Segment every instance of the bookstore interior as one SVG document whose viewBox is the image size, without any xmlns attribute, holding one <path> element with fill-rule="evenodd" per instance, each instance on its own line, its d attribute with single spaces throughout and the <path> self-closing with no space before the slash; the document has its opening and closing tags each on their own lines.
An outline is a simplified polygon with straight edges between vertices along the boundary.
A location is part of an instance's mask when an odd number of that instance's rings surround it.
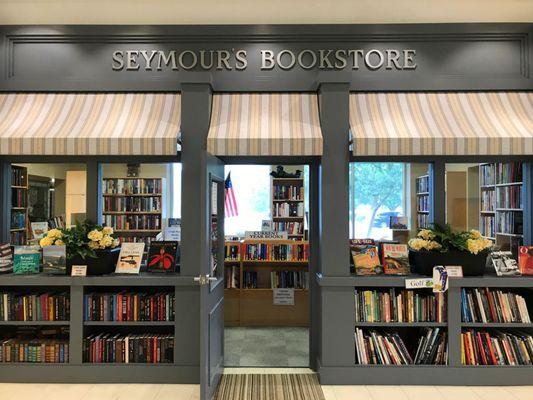
<svg viewBox="0 0 533 400">
<path fill-rule="evenodd" d="M 202 400 L 211 399 L 226 367 L 307 367 L 317 372 L 321 384 L 382 384 L 386 374 L 387 384 L 528 385 L 533 372 L 533 73 L 526 59 L 533 54 L 532 24 L 402 25 L 398 26 L 200 27 L 1 27 L 0 52 L 10 57 L 0 87 L 0 382 L 99 382 L 200 383 Z"/>
</svg>

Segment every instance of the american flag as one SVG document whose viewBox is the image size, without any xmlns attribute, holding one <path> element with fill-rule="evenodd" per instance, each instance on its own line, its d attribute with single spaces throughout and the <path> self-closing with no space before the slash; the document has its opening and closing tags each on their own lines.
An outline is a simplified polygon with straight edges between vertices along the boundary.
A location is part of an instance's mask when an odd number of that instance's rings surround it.
<svg viewBox="0 0 533 400">
<path fill-rule="evenodd" d="M 231 217 L 238 216 L 238 210 L 235 196 L 231 179 L 230 172 L 225 180 L 225 217 Z"/>
</svg>

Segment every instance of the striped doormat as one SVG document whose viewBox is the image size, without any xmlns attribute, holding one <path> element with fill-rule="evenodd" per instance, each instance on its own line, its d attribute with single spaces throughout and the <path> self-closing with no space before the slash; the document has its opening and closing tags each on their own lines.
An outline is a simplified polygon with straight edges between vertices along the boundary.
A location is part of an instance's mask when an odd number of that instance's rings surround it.
<svg viewBox="0 0 533 400">
<path fill-rule="evenodd" d="M 222 376 L 217 392 L 213 400 L 325 400 L 321 387 L 315 374 L 228 374 Z"/>
</svg>

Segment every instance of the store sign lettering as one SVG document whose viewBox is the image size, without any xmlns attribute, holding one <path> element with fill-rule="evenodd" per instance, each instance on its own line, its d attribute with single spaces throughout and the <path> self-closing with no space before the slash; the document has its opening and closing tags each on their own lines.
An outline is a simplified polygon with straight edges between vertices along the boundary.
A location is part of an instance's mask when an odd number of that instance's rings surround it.
<svg viewBox="0 0 533 400">
<path fill-rule="evenodd" d="M 378 70 L 413 70 L 417 68 L 415 60 L 416 50 L 410 49 L 387 49 L 383 50 L 373 49 L 368 50 L 356 49 L 325 49 L 315 50 L 307 49 L 296 51 L 286 49 L 278 51 L 265 49 L 259 51 L 260 63 L 260 69 L 265 71 L 278 69 L 283 70 L 291 70 L 295 68 L 306 70 L 316 69 L 325 70 L 358 70 L 362 68 L 373 71 Z M 185 50 L 181 51 L 169 50 L 118 50 L 113 52 L 112 59 L 112 69 L 116 71 L 160 71 L 164 69 L 179 70 L 211 70 L 240 71 L 248 68 L 248 51 L 243 49 L 231 50 Z"/>
</svg>

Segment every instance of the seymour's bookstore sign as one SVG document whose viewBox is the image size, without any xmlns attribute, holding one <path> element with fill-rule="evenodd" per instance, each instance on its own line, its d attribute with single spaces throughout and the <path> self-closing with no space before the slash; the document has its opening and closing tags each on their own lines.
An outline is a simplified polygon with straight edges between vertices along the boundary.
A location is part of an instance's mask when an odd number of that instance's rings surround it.
<svg viewBox="0 0 533 400">
<path fill-rule="evenodd" d="M 278 68 L 282 70 L 290 70 L 294 68 L 300 68 L 304 70 L 316 69 L 327 70 L 358 70 L 362 68 L 369 70 L 414 70 L 417 66 L 415 60 L 416 50 L 408 49 L 386 49 L 382 50 L 374 49 L 365 50 L 361 49 L 322 49 L 316 50 L 306 49 L 295 51 L 286 49 L 277 51 L 266 49 L 257 51 L 260 58 L 260 70 L 272 70 Z M 245 70 L 248 66 L 249 51 L 242 49 L 222 50 L 185 50 L 181 51 L 171 50 L 117 50 L 112 53 L 112 69 L 116 71 L 135 71 L 139 70 L 154 71 L 160 71 L 164 69 L 179 70 Z"/>
</svg>

